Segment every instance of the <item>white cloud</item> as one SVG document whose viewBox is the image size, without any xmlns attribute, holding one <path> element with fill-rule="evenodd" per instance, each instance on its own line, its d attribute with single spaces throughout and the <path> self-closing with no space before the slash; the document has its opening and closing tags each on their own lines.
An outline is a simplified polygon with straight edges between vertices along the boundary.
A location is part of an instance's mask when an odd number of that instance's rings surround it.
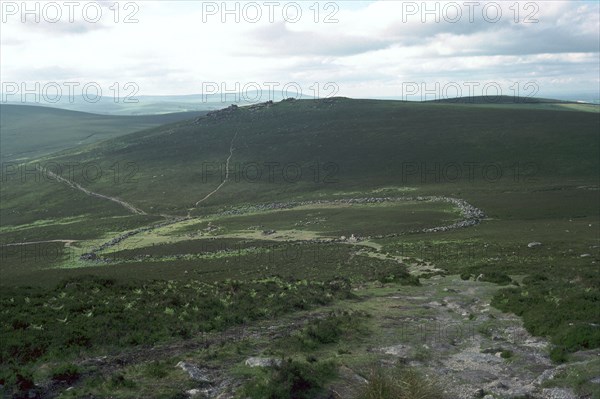
<svg viewBox="0 0 600 399">
<path fill-rule="evenodd" d="M 231 88 L 234 83 L 299 81 L 305 88 L 314 82 L 337 82 L 342 94 L 357 97 L 394 95 L 403 81 L 461 81 L 470 80 L 511 82 L 535 78 L 546 91 L 581 90 L 597 86 L 599 70 L 600 7 L 597 2 L 581 1 L 534 2 L 540 9 L 525 9 L 526 2 L 520 2 L 519 24 L 514 22 L 514 11 L 508 8 L 515 2 L 502 2 L 502 18 L 496 23 L 487 22 L 480 10 L 470 23 L 464 7 L 460 22 L 448 24 L 440 14 L 440 23 L 421 21 L 419 13 L 406 16 L 406 1 L 337 2 L 325 9 L 326 2 L 320 2 L 319 23 L 314 22 L 313 2 L 302 2 L 302 17 L 298 23 L 286 22 L 280 10 L 286 2 L 275 11 L 276 22 L 270 23 L 264 5 L 262 19 L 258 23 L 235 22 L 230 14 L 227 23 L 221 23 L 219 14 L 206 16 L 207 21 L 203 23 L 203 1 L 136 1 L 137 9 L 123 9 L 125 2 L 120 2 L 119 23 L 114 22 L 113 2 L 102 2 L 103 19 L 93 25 L 80 17 L 75 23 L 21 23 L 16 17 L 1 25 L 2 56 L 0 60 L 0 78 L 4 81 L 96 81 L 106 88 L 114 82 L 136 82 L 140 88 L 140 94 L 189 94 L 202 92 L 202 82 L 227 82 Z M 521 20 L 533 10 L 539 23 L 524 24 Z M 323 23 L 323 19 L 334 11 L 339 23 Z M 123 23 L 123 19 L 132 12 L 139 23 Z M 439 2 L 440 11 L 453 2 Z M 241 10 L 248 2 L 238 5 Z"/>
</svg>

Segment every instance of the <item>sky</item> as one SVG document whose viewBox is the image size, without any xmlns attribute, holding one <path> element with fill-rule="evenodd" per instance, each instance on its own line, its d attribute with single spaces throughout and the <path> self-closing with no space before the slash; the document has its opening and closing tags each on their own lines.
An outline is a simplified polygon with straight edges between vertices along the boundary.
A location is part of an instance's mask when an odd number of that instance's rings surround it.
<svg viewBox="0 0 600 399">
<path fill-rule="evenodd" d="M 600 5 L 599 1 L 417 1 L 226 1 L 72 1 L 0 1 L 0 78 L 3 92 L 27 89 L 49 95 L 58 90 L 68 94 L 69 87 L 100 89 L 103 95 L 172 95 L 196 94 L 224 90 L 250 92 L 257 89 L 284 91 L 291 96 L 301 91 L 304 96 L 340 95 L 357 98 L 397 98 L 417 100 L 473 95 L 515 95 L 587 100 L 600 98 Z"/>
</svg>

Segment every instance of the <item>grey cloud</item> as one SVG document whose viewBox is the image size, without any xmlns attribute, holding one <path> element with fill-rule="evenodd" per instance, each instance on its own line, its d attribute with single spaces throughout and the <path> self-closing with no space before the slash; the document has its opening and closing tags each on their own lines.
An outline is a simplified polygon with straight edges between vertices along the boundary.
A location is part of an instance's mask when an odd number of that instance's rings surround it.
<svg viewBox="0 0 600 399">
<path fill-rule="evenodd" d="M 57 66 L 50 66 L 52 67 L 32 68 L 21 68 L 13 73 L 14 75 L 19 81 L 30 82 L 36 81 L 41 82 L 52 82 L 75 81 L 79 80 L 82 76 L 81 72 L 76 69 Z"/>
<path fill-rule="evenodd" d="M 262 48 L 268 53 L 282 55 L 310 55 L 343 56 L 353 55 L 386 48 L 392 44 L 392 40 L 379 38 L 341 34 L 323 34 L 312 32 L 307 32 L 293 31 L 288 29 L 285 23 L 281 22 L 265 27 L 259 28 L 252 33 L 251 37 Z"/>
<path fill-rule="evenodd" d="M 100 21 L 93 23 L 81 20 L 76 20 L 72 23 L 67 20 L 61 20 L 61 21 L 54 23 L 43 21 L 37 23 L 34 21 L 27 21 L 25 24 L 28 30 L 46 35 L 81 35 L 91 32 L 109 29 L 112 27 L 108 24 L 104 23 Z"/>
</svg>

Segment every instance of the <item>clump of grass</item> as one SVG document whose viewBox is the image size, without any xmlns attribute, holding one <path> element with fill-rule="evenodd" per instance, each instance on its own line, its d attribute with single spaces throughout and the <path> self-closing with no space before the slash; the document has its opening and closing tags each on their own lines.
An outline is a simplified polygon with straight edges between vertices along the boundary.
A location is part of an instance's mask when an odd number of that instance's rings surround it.
<svg viewBox="0 0 600 399">
<path fill-rule="evenodd" d="M 482 281 L 494 283 L 500 285 L 506 285 L 511 284 L 512 280 L 508 275 L 502 272 L 498 271 L 487 271 L 483 273 L 480 279 Z"/>
<path fill-rule="evenodd" d="M 531 334 L 541 336 L 550 336 L 551 342 L 555 345 L 550 354 L 551 359 L 558 363 L 566 362 L 568 353 L 600 347 L 600 329 L 597 325 L 600 321 L 596 306 L 600 297 L 597 291 L 590 289 L 580 289 L 566 285 L 565 281 L 553 281 L 543 275 L 535 274 L 524 279 L 521 287 L 512 287 L 500 290 L 494 295 L 491 304 L 501 310 L 507 312 L 511 312 L 523 318 L 525 327 Z"/>
<path fill-rule="evenodd" d="M 0 385 L 4 386 L 0 392 L 7 394 L 11 393 L 15 395 L 15 397 L 20 397 L 16 394 L 27 392 L 35 386 L 33 375 L 30 369 L 22 368 L 11 369 L 5 368 L 0 368 Z"/>
<path fill-rule="evenodd" d="M 340 312 L 331 312 L 327 317 L 310 321 L 302 330 L 286 339 L 284 339 L 280 342 L 280 346 L 289 349 L 291 348 L 300 351 L 307 351 L 314 350 L 324 345 L 338 343 L 343 338 L 347 341 L 362 336 L 366 334 L 368 330 L 364 323 L 368 317 L 366 313 L 358 311 L 342 311 Z"/>
<path fill-rule="evenodd" d="M 127 378 L 122 374 L 119 373 L 114 375 L 110 377 L 109 383 L 110 387 L 114 389 L 133 389 L 137 386 L 135 382 Z"/>
<path fill-rule="evenodd" d="M 399 366 L 389 369 L 378 366 L 372 368 L 368 377 L 368 382 L 359 395 L 357 399 L 443 399 L 442 390 L 429 378 L 425 378 L 420 374 L 412 369 Z"/>
<path fill-rule="evenodd" d="M 166 362 L 157 361 L 153 361 L 146 364 L 143 371 L 144 375 L 156 379 L 160 379 L 165 377 L 168 375 L 167 366 Z"/>
<path fill-rule="evenodd" d="M 198 280 L 174 281 L 149 281 L 144 283 L 133 281 L 120 281 L 92 276 L 81 276 L 68 279 L 54 288 L 40 288 L 5 290 L 0 294 L 0 307 L 4 310 L 0 324 L 0 363 L 6 366 L 0 375 L 6 387 L 16 387 L 16 378 L 21 368 L 43 361 L 64 361 L 88 352 L 100 351 L 106 348 L 125 348 L 141 345 L 149 345 L 175 339 L 186 339 L 206 331 L 221 331 L 229 327 L 331 303 L 337 299 L 344 299 L 353 295 L 348 279 L 339 278 L 329 281 L 292 280 L 275 277 L 258 280 L 202 282 Z M 328 326 L 315 326 L 311 336 L 318 342 L 336 340 L 337 330 L 329 337 Z"/>
<path fill-rule="evenodd" d="M 402 285 L 417 286 L 421 285 L 419 278 L 410 274 L 407 269 L 405 265 L 394 265 L 393 267 L 389 267 L 385 270 L 379 271 L 377 274 L 377 280 L 383 284 L 390 283 L 399 283 Z"/>
<path fill-rule="evenodd" d="M 555 346 L 557 347 L 552 348 L 550 352 L 550 358 L 553 362 L 558 363 L 564 363 L 568 361 L 568 354 L 565 348 L 560 346 Z"/>
<path fill-rule="evenodd" d="M 52 374 L 52 378 L 54 381 L 63 382 L 69 384 L 74 382 L 79 379 L 81 374 L 80 369 L 76 365 L 70 364 L 65 364 L 60 366 L 53 370 Z"/>
<path fill-rule="evenodd" d="M 316 397 L 324 391 L 324 384 L 336 375 L 336 365 L 331 361 L 321 361 L 305 362 L 287 359 L 280 366 L 262 370 L 261 374 L 247 383 L 242 390 L 244 397 L 255 399 L 311 399 Z"/>
</svg>

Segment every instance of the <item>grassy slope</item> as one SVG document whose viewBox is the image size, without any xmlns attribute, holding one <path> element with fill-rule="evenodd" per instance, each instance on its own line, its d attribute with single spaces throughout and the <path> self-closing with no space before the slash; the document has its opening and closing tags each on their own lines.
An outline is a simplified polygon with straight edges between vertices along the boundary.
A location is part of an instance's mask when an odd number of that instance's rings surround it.
<svg viewBox="0 0 600 399">
<path fill-rule="evenodd" d="M 380 241 L 383 253 L 423 258 L 453 273 L 482 274 L 507 273 L 522 284 L 504 289 L 494 298 L 498 307 L 522 316 L 527 327 L 537 334 L 549 336 L 562 352 L 596 347 L 598 334 L 590 330 L 591 323 L 597 323 L 598 285 L 598 160 L 598 116 L 591 113 L 475 106 L 467 104 L 427 104 L 341 100 L 286 102 L 258 111 L 243 110 L 219 120 L 206 120 L 197 125 L 185 122 L 159 127 L 64 153 L 53 160 L 82 162 L 96 161 L 106 165 L 129 160 L 139 166 L 135 181 L 117 184 L 111 179 L 100 179 L 85 186 L 122 197 L 151 212 L 164 211 L 184 213 L 188 206 L 218 185 L 218 177 L 203 183 L 201 172 L 203 161 L 225 162 L 232 136 L 238 131 L 232 162 L 296 162 L 309 166 L 316 161 L 337 163 L 336 183 L 314 182 L 311 172 L 298 184 L 282 181 L 254 183 L 233 179 L 201 208 L 207 212 L 227 205 L 304 198 L 339 198 L 385 195 L 424 195 L 445 194 L 465 199 L 484 210 L 490 219 L 473 228 L 432 234 L 418 234 Z M 267 244 L 273 256 L 252 254 L 232 257 L 97 265 L 75 270 L 48 269 L 44 244 L 27 251 L 10 251 L 3 267 L 44 269 L 37 273 L 16 275 L 12 281 L 16 284 L 37 285 L 39 280 L 51 285 L 64 277 L 88 274 L 125 279 L 162 279 L 216 281 L 226 278 L 248 279 L 274 275 L 322 281 L 341 274 L 357 282 L 371 280 L 395 263 L 358 256 L 346 245 L 303 247 L 300 258 L 290 261 L 288 248 Z M 20 182 L 11 180 L 2 185 L 2 232 L 20 238 L 6 227 L 43 219 L 84 215 L 62 230 L 56 226 L 26 228 L 27 239 L 42 231 L 45 238 L 74 238 L 57 235 L 75 231 L 89 237 L 128 229 L 148 222 L 148 217 L 107 218 L 113 215 L 126 215 L 124 208 L 82 195 L 53 182 L 39 181 Z M 500 163 L 507 175 L 493 182 L 481 178 L 451 181 L 429 177 L 424 184 L 417 178 L 402 180 L 402 162 Z M 193 252 L 198 245 L 190 240 L 167 247 L 154 247 L 151 251 L 168 254 Z M 534 162 L 537 169 L 523 169 L 518 180 L 510 173 L 512 164 Z M 142 338 L 161 331 L 168 323 L 159 323 L 150 327 Z M 241 227 L 260 222 L 230 218 Z M 531 240 L 544 243 L 536 249 L 526 247 Z M 144 256 L 149 251 L 130 251 Z"/>
<path fill-rule="evenodd" d="M 430 185 L 448 182 L 460 167 L 463 178 L 455 183 L 489 182 L 483 178 L 483 167 L 494 164 L 496 169 L 489 169 L 494 183 L 511 183 L 517 178 L 594 180 L 598 170 L 598 114 L 526 109 L 508 109 L 460 104 L 410 103 L 389 101 L 330 99 L 318 101 L 308 100 L 278 103 L 271 107 L 256 111 L 240 109 L 219 119 L 205 119 L 199 124 L 185 122 L 136 133 L 63 153 L 50 159 L 59 163 L 95 161 L 106 170 L 116 162 L 132 162 L 137 168 L 135 179 L 127 184 L 117 184 L 111 179 L 105 178 L 90 182 L 78 181 L 94 190 L 123 198 L 147 211 L 183 214 L 197 201 L 216 188 L 223 178 L 219 173 L 228 155 L 231 141 L 237 131 L 231 165 L 230 180 L 219 193 L 202 204 L 203 208 L 217 205 L 279 200 L 328 194 L 335 191 L 398 186 Z M 300 165 L 302 177 L 294 182 L 284 179 L 283 167 L 293 163 Z M 9 181 L 11 195 L 2 201 L 8 206 L 21 196 L 20 189 Z M 441 171 L 441 176 L 406 173 L 409 167 Z M 38 190 L 60 196 L 54 185 L 40 184 Z M 272 180 L 266 165 L 275 162 Z M 469 178 L 468 163 L 474 166 L 474 179 Z M 493 172 L 500 167 L 503 177 L 495 178 Z M 262 176 L 254 180 L 257 164 Z M 294 177 L 294 170 L 290 169 L 287 176 Z"/>
<path fill-rule="evenodd" d="M 115 116 L 99 115 L 47 107 L 2 104 L 0 108 L 0 127 L 2 143 L 0 157 L 4 162 L 22 159 L 29 159 L 79 145 L 88 144 L 174 121 L 186 119 L 202 114 L 202 112 L 196 112 L 156 115 L 128 116 Z"/>
</svg>

